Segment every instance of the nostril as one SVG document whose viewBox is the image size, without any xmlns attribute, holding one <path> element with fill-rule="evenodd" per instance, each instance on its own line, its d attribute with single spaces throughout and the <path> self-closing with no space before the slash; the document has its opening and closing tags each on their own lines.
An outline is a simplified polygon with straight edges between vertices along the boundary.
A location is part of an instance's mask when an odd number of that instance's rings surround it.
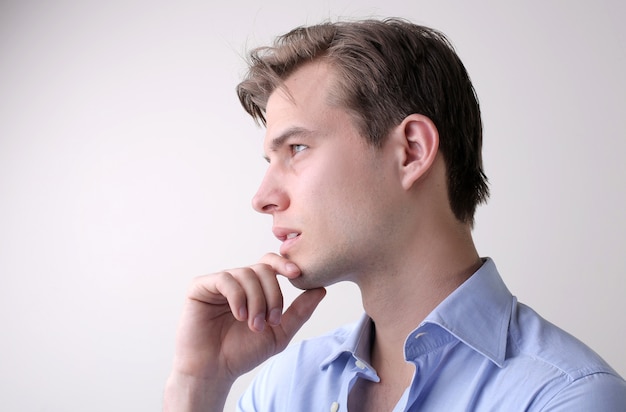
<svg viewBox="0 0 626 412">
<path fill-rule="evenodd" d="M 261 208 L 262 212 L 269 213 L 273 212 L 278 206 L 274 204 L 267 204 Z"/>
<path fill-rule="evenodd" d="M 252 201 L 252 205 L 253 209 L 260 213 L 271 213 L 278 207 L 275 203 L 267 199 L 267 196 L 259 196 L 258 194 L 253 197 Z"/>
<path fill-rule="evenodd" d="M 255 210 L 260 213 L 273 213 L 279 210 L 283 210 L 287 208 L 289 204 L 289 197 L 283 187 L 278 185 L 273 179 L 269 179 L 266 177 L 256 193 L 252 199 L 252 205 Z"/>
</svg>

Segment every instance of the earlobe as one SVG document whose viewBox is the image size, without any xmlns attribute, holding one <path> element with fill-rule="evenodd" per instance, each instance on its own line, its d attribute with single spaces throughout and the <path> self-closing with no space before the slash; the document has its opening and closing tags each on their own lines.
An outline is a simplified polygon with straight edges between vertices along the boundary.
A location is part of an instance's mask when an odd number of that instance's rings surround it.
<svg viewBox="0 0 626 412">
<path fill-rule="evenodd" d="M 402 186 L 408 190 L 429 170 L 434 162 L 438 152 L 439 142 L 439 136 L 437 128 L 430 118 L 419 114 L 412 114 L 406 117 L 398 129 L 403 140 L 404 152 L 404 160 L 402 166 Z"/>
</svg>

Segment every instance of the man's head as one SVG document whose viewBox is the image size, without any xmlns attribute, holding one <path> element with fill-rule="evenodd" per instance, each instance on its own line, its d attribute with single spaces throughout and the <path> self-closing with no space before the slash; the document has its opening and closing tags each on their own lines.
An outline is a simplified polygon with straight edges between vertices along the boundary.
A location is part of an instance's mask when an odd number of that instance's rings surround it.
<svg viewBox="0 0 626 412">
<path fill-rule="evenodd" d="M 350 112 L 358 129 L 372 146 L 380 147 L 391 129 L 401 123 L 407 116 L 417 113 L 432 119 L 439 133 L 439 150 L 446 163 L 447 187 L 451 208 L 458 220 L 472 224 L 476 206 L 488 198 L 487 179 L 483 172 L 481 155 L 482 129 L 479 105 L 472 85 L 464 66 L 443 34 L 432 29 L 397 19 L 328 23 L 295 29 L 277 39 L 272 47 L 262 47 L 252 51 L 248 75 L 236 89 L 243 107 L 259 122 L 265 124 L 265 109 L 269 97 L 287 77 L 304 64 L 321 58 L 337 72 L 331 98 Z"/>
</svg>

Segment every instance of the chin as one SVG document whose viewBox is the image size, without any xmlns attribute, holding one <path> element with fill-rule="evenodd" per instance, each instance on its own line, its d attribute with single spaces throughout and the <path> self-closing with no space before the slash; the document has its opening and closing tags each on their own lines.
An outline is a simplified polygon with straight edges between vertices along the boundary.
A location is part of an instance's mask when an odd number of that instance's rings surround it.
<svg viewBox="0 0 626 412">
<path fill-rule="evenodd" d="M 317 282 L 312 279 L 308 278 L 302 275 L 294 279 L 289 280 L 291 284 L 295 287 L 299 289 L 304 290 L 316 289 L 322 287 L 327 286 L 327 285 Z"/>
<path fill-rule="evenodd" d="M 344 277 L 330 275 L 332 272 L 327 269 L 318 270 L 310 269 L 301 269 L 301 275 L 296 278 L 289 280 L 292 285 L 297 288 L 303 290 L 310 290 L 329 286 L 340 281 Z"/>
<path fill-rule="evenodd" d="M 316 289 L 322 287 L 326 287 L 335 282 L 332 281 L 332 277 L 327 276 L 327 270 L 319 270 L 308 268 L 301 268 L 301 275 L 296 278 L 289 280 L 293 286 L 299 289 L 304 290 Z"/>
</svg>

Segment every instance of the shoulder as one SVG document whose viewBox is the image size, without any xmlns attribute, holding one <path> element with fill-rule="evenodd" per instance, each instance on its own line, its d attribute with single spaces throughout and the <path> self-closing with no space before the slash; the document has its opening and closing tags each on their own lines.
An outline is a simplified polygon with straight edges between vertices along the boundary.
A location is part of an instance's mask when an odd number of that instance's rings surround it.
<svg viewBox="0 0 626 412">
<path fill-rule="evenodd" d="M 542 400 L 546 410 L 556 411 L 563 410 L 615 410 L 614 407 L 626 408 L 626 381 L 588 346 L 578 339 L 545 319 L 532 309 L 523 304 L 518 303 L 514 306 L 509 329 L 509 342 L 507 346 L 507 362 L 510 367 L 526 370 L 526 378 L 536 382 L 537 386 L 553 389 L 543 393 L 550 397 Z"/>
<path fill-rule="evenodd" d="M 542 411 L 559 412 L 574 412 L 578 411 L 582 412 L 591 411 L 622 411 L 626 410 L 626 384 L 624 380 L 615 374 L 600 372 L 587 374 L 575 380 L 574 380 L 551 398 L 542 409 Z"/>
<path fill-rule="evenodd" d="M 599 373 L 617 374 L 601 357 L 588 346 L 575 337 L 542 317 L 531 308 L 518 302 L 514 307 L 509 328 L 509 346 L 510 354 L 529 358 L 539 365 L 556 369 L 573 380 L 577 379 L 590 374 Z"/>
</svg>

